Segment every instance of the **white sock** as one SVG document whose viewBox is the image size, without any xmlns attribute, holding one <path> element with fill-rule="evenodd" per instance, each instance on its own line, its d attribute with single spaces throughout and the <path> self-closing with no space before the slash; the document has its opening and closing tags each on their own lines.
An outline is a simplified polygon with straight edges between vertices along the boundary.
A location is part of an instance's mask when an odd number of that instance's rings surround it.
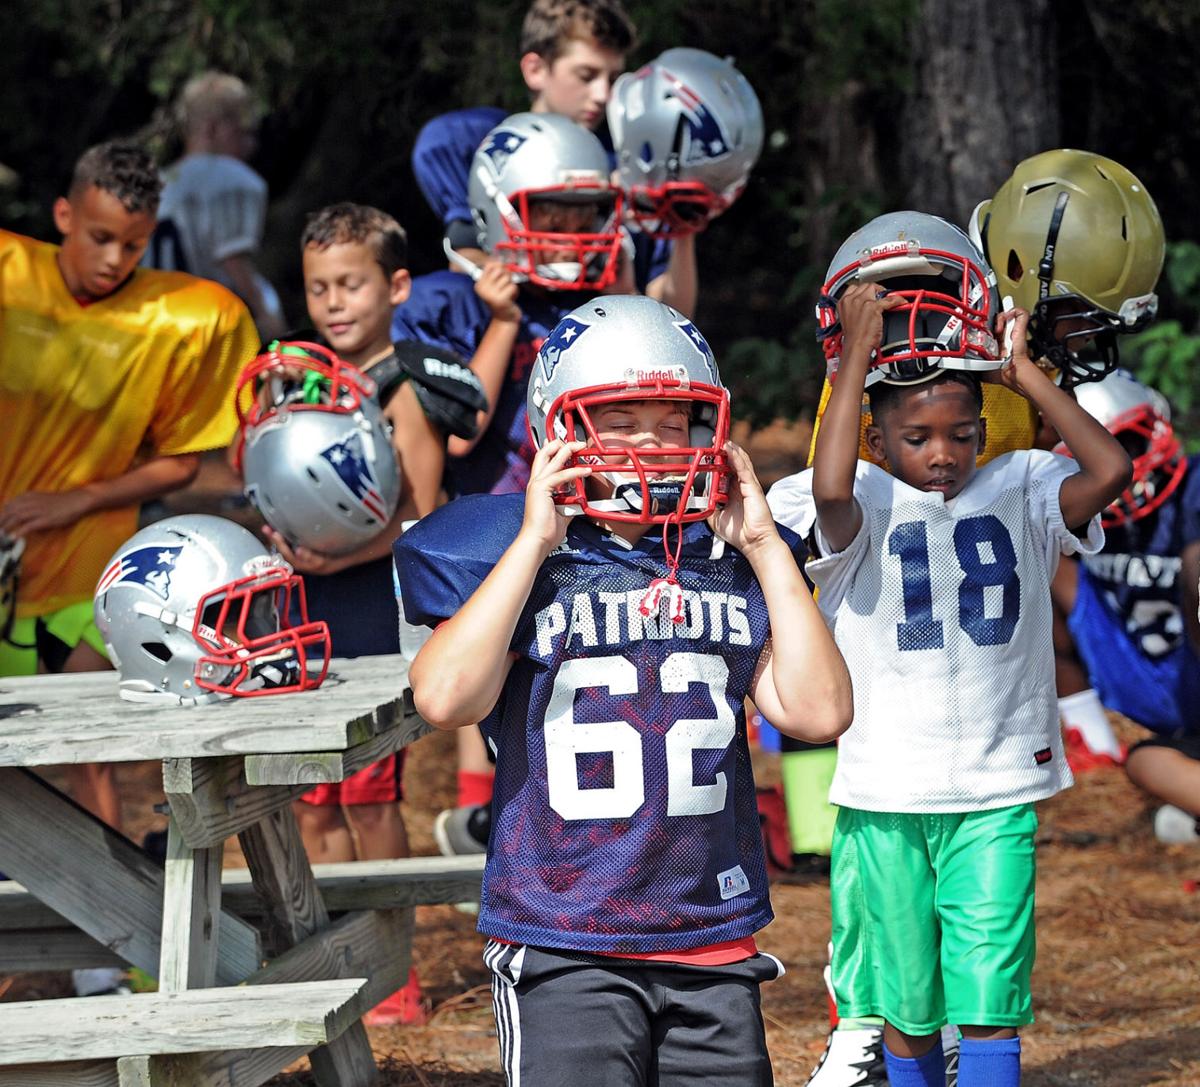
<svg viewBox="0 0 1200 1087">
<path fill-rule="evenodd" d="M 1087 747 L 1093 754 L 1110 756 L 1115 759 L 1120 759 L 1120 747 L 1095 690 L 1090 689 L 1058 699 L 1058 707 L 1064 727 L 1078 729 Z"/>
</svg>

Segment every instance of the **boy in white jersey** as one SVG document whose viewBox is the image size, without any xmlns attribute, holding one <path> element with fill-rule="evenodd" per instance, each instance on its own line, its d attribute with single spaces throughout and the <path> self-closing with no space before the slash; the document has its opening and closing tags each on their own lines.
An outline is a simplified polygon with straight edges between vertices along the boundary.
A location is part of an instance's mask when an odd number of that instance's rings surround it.
<svg viewBox="0 0 1200 1087">
<path fill-rule="evenodd" d="M 1020 1078 L 1018 1027 L 1032 1021 L 1029 982 L 1033 953 L 1034 803 L 1071 784 L 1057 725 L 1048 585 L 1060 553 L 1097 551 L 1103 540 L 1096 516 L 1130 480 L 1130 461 L 1112 437 L 1030 361 L 1024 343 L 1028 314 L 1016 309 L 1000 315 L 1000 329 L 1012 328 L 1013 359 L 985 376 L 1028 398 L 1059 430 L 1078 463 L 1036 450 L 1003 455 L 976 472 L 976 457 L 985 444 L 979 384 L 966 372 L 939 368 L 917 382 L 872 384 L 869 447 L 890 472 L 857 458 L 860 406 L 867 374 L 882 337 L 884 313 L 903 304 L 875 283 L 848 287 L 837 309 L 846 339 L 811 471 L 784 480 L 770 492 L 776 518 L 811 539 L 808 571 L 854 680 L 855 724 L 842 739 L 830 800 L 841 806 L 833 849 L 833 979 L 841 1014 L 884 1017 L 885 1054 L 891 1087 L 942 1087 L 945 1073 L 938 1028 L 947 1021 L 959 1024 L 963 1037 L 958 1084 L 1015 1087 Z"/>
</svg>

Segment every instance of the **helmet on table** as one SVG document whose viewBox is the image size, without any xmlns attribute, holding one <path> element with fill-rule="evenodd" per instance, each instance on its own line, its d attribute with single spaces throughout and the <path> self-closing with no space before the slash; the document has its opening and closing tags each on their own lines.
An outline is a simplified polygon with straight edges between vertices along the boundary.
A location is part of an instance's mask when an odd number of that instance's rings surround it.
<svg viewBox="0 0 1200 1087">
<path fill-rule="evenodd" d="M 467 197 L 477 228 L 480 247 L 503 260 L 510 272 L 520 280 L 555 289 L 600 290 L 616 281 L 620 245 L 620 192 L 610 183 L 608 157 L 596 135 L 562 115 L 547 113 L 521 113 L 509 117 L 487 135 L 472 158 Z M 595 207 L 595 214 L 587 230 L 535 229 L 534 208 L 541 203 Z"/>
<path fill-rule="evenodd" d="M 196 514 L 167 518 L 138 531 L 113 556 L 100 578 L 94 594 L 94 618 L 120 676 L 119 695 L 129 701 L 192 705 L 216 701 L 223 696 L 245 697 L 308 690 L 320 685 L 326 673 L 331 647 L 325 622 L 308 622 L 303 582 L 280 557 L 271 555 L 247 529 L 223 518 Z"/>
<path fill-rule="evenodd" d="M 675 524 L 707 518 L 725 499 L 728 467 L 724 446 L 729 433 L 729 395 L 720 378 L 711 348 L 693 323 L 671 307 L 641 295 L 597 297 L 564 317 L 542 344 L 535 360 L 527 392 L 528 420 L 535 444 L 539 449 L 552 438 L 589 443 L 573 457 L 573 463 L 599 466 L 614 488 L 611 499 L 590 500 L 581 479 L 559 501 L 586 514 L 612 520 L 649 524 Z M 592 416 L 601 405 L 625 400 L 657 400 L 689 403 L 690 423 L 689 446 L 651 454 L 604 444 Z"/>
<path fill-rule="evenodd" d="M 995 269 L 1001 293 L 1031 313 L 1029 332 L 1032 355 L 1045 358 L 1060 370 L 1065 386 L 1099 379 L 1118 366 L 1117 334 L 1140 331 L 1156 316 L 1158 300 L 1154 291 L 1164 260 L 1164 232 L 1155 203 L 1138 179 L 1119 163 L 1093 152 L 1059 149 L 1040 153 L 1021 162 L 991 200 L 982 202 L 971 216 L 970 231 Z M 1089 351 L 1083 343 L 1089 339 L 1095 346 Z"/>
<path fill-rule="evenodd" d="M 902 211 L 880 215 L 852 234 L 837 251 L 829 267 L 817 311 L 818 338 L 823 344 L 831 380 L 835 377 L 842 349 L 842 331 L 835 307 L 851 282 L 876 282 L 891 295 L 903 298 L 905 303 L 884 313 L 882 343 L 871 363 L 866 385 L 882 379 L 898 383 L 924 380 L 940 368 L 979 371 L 999 369 L 1004 363 L 993 329 L 1001 307 L 994 276 L 976 245 L 958 227 L 939 217 L 915 211 Z"/>
<path fill-rule="evenodd" d="M 238 384 L 237 403 L 241 424 L 238 457 L 247 496 L 268 523 L 289 542 L 328 555 L 346 554 L 375 537 L 392 519 L 401 498 L 401 478 L 389 426 L 375 398 L 376 386 L 372 379 L 323 346 L 300 341 L 275 342 L 245 369 Z"/>
<path fill-rule="evenodd" d="M 761 105 L 753 89 L 729 58 L 723 59 L 698 49 L 674 47 L 634 73 L 624 73 L 614 84 L 606 111 L 628 208 L 643 232 L 656 237 L 675 237 L 703 230 L 710 220 L 728 208 L 743 191 L 763 147 L 764 127 Z"/>
<path fill-rule="evenodd" d="M 1188 463 L 1170 420 L 1170 406 L 1162 394 L 1138 381 L 1128 371 L 1117 369 L 1097 380 L 1079 386 L 1075 391 L 1078 403 L 1125 446 L 1133 461 L 1133 474 L 1129 486 L 1101 515 L 1102 526 L 1110 528 L 1144 518 L 1159 508 L 1179 486 L 1186 472 Z M 1065 444 L 1060 444 L 1054 451 L 1071 456 Z"/>
</svg>

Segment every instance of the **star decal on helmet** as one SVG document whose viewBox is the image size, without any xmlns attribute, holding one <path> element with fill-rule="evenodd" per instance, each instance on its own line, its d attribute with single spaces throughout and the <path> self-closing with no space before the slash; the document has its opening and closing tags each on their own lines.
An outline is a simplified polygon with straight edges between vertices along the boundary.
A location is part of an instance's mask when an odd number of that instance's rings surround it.
<svg viewBox="0 0 1200 1087">
<path fill-rule="evenodd" d="M 160 547 L 153 546 L 140 548 L 118 556 L 103 573 L 95 590 L 99 595 L 119 582 L 131 582 L 143 585 L 165 601 L 169 596 L 172 573 L 182 547 Z"/>
<path fill-rule="evenodd" d="M 354 431 L 341 441 L 329 446 L 319 453 L 335 470 L 340 481 L 362 504 L 365 509 L 381 523 L 388 521 L 386 505 L 379 490 L 371 465 L 367 459 L 361 434 Z"/>
<path fill-rule="evenodd" d="M 591 326 L 573 317 L 568 316 L 562 319 L 545 340 L 539 350 L 538 355 L 545 380 L 549 381 L 561 358 L 563 352 L 567 350 L 582 337 Z"/>
<path fill-rule="evenodd" d="M 692 322 L 685 318 L 681 318 L 673 323 L 694 349 L 704 358 L 709 375 L 711 383 L 719 384 L 714 355 L 704 336 Z"/>
<path fill-rule="evenodd" d="M 498 129 L 489 134 L 486 140 L 479 149 L 479 153 L 485 155 L 491 162 L 498 178 L 502 175 L 511 155 L 521 147 L 528 137 L 510 130 Z"/>
<path fill-rule="evenodd" d="M 730 153 L 732 144 L 717 118 L 708 108 L 697 94 L 688 87 L 677 77 L 665 71 L 663 75 L 668 81 L 675 96 L 681 102 L 683 118 L 687 124 L 688 138 L 681 154 L 682 163 L 689 166 L 705 161 L 718 159 Z"/>
</svg>

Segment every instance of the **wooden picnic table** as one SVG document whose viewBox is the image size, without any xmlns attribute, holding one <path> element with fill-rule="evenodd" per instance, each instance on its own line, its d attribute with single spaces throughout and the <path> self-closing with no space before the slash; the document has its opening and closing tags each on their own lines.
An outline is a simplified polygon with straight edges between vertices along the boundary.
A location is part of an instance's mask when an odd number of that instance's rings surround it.
<svg viewBox="0 0 1200 1087">
<path fill-rule="evenodd" d="M 232 700 L 197 708 L 165 708 L 121 701 L 114 672 L 0 679 L 0 869 L 16 883 L 0 884 L 0 972 L 125 963 L 157 977 L 159 993 L 0 1004 L 0 1086 L 108 1087 L 259 1084 L 306 1052 L 322 1087 L 357 1087 L 375 1082 L 377 1073 L 360 1016 L 408 978 L 414 903 L 459 901 L 478 895 L 482 858 L 427 859 L 317 866 L 317 878 L 305 855 L 289 802 L 317 783 L 341 780 L 429 731 L 412 706 L 402 656 L 334 660 L 323 687 L 313 692 Z M 161 759 L 169 817 L 165 867 L 31 771 L 65 763 L 112 763 Z M 223 842 L 236 833 L 248 865 L 249 880 L 222 876 Z M 326 895 L 345 913 L 331 923 Z"/>
</svg>

